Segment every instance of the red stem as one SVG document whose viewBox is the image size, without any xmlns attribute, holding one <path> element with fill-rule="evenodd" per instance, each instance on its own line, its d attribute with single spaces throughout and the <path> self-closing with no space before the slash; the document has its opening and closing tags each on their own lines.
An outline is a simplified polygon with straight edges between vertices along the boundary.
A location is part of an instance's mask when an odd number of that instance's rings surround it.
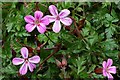
<svg viewBox="0 0 120 80">
<path fill-rule="evenodd" d="M 61 46 L 61 44 L 58 44 L 54 47 L 56 47 L 52 53 L 46 58 L 45 58 L 41 64 L 39 66 L 39 70 L 37 71 L 39 71 L 44 63 L 51 57 L 60 50 Z"/>
</svg>

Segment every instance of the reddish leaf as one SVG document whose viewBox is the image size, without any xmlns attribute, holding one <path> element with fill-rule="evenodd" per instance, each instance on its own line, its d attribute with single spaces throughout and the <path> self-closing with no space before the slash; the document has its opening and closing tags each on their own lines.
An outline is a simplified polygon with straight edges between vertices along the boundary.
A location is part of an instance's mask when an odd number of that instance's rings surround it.
<svg viewBox="0 0 120 80">
<path fill-rule="evenodd" d="M 104 69 L 101 68 L 97 68 L 93 71 L 97 74 L 102 74 L 102 70 Z"/>
<path fill-rule="evenodd" d="M 12 49 L 12 58 L 16 57 L 16 53 L 14 49 Z"/>
</svg>

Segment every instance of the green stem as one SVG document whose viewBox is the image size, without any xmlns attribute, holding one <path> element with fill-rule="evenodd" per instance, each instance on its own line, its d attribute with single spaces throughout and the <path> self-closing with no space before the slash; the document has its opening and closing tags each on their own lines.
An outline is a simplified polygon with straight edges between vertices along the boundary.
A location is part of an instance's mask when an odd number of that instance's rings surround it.
<svg viewBox="0 0 120 80">
<path fill-rule="evenodd" d="M 83 16 L 86 17 L 85 10 L 85 6 L 83 4 Z"/>
<path fill-rule="evenodd" d="M 64 77 L 65 80 L 66 78 L 66 76 L 65 67 L 63 67 L 62 70 Z"/>
</svg>

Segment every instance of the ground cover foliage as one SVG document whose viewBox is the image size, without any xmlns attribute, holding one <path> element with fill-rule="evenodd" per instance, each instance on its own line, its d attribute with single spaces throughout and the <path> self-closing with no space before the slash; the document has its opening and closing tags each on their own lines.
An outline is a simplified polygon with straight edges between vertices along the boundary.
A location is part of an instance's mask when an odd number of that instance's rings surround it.
<svg viewBox="0 0 120 80">
<path fill-rule="evenodd" d="M 103 61 L 108 61 L 106 60 L 110 59 L 114 60 L 112 65 L 116 66 L 116 74 L 112 74 L 115 80 L 119 80 L 120 78 L 120 2 L 65 2 L 14 2 L 6 3 L 8 2 L 3 2 L 2 4 L 1 2 L 2 8 L 2 45 L 1 52 L 0 56 L 2 60 L 0 63 L 2 66 L 0 69 L 1 74 L 0 79 L 4 80 L 8 80 L 11 78 L 19 79 L 24 80 L 42 80 L 46 79 L 57 80 L 55 79 L 64 80 L 79 80 L 81 79 L 86 80 L 91 79 L 102 80 L 106 79 L 107 80 L 107 77 L 104 77 L 101 70 L 103 67 L 102 65 Z M 59 12 L 64 9 L 68 9 L 70 12 L 69 16 L 72 20 L 72 24 L 70 26 L 66 26 L 62 24 L 60 25 L 62 26 L 60 32 L 56 33 L 52 30 L 53 24 L 55 23 L 50 23 L 47 27 L 46 32 L 43 34 L 39 33 L 36 28 L 31 32 L 26 31 L 25 27 L 26 23 L 24 19 L 25 15 L 34 15 L 34 11 L 40 10 L 44 15 L 51 15 L 48 9 L 50 5 L 53 5 L 57 7 L 58 11 Z M 36 66 L 36 67 L 32 73 L 28 70 L 27 74 L 23 75 L 19 74 L 19 70 L 20 66 L 13 65 L 12 60 L 16 57 L 21 57 L 21 55 L 20 51 L 22 47 L 26 47 L 28 49 L 29 53 L 29 57 L 36 55 L 40 56 L 40 61 Z"/>
</svg>

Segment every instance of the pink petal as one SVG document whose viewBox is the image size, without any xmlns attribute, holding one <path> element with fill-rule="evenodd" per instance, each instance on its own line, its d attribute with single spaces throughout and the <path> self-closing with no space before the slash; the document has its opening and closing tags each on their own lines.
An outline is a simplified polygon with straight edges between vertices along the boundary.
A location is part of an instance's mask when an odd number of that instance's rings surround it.
<svg viewBox="0 0 120 80">
<path fill-rule="evenodd" d="M 34 15 L 35 19 L 40 20 L 42 18 L 43 14 L 41 11 L 35 11 Z"/>
<path fill-rule="evenodd" d="M 44 17 L 39 21 L 45 25 L 49 25 L 50 22 L 49 21 L 48 17 L 46 16 Z"/>
<path fill-rule="evenodd" d="M 108 59 L 107 62 L 107 67 L 110 67 L 113 63 L 112 59 Z"/>
<path fill-rule="evenodd" d="M 56 16 L 53 16 L 47 15 L 48 18 L 50 23 L 55 21 L 56 20 Z"/>
<path fill-rule="evenodd" d="M 103 69 L 103 76 L 107 76 L 107 73 L 105 69 Z"/>
<path fill-rule="evenodd" d="M 37 26 L 37 30 L 42 34 L 46 31 L 46 26 L 43 24 L 41 22 L 39 26 Z"/>
<path fill-rule="evenodd" d="M 109 73 L 111 73 L 115 74 L 116 72 L 116 67 L 114 66 L 112 66 L 107 69 L 109 69 Z"/>
<path fill-rule="evenodd" d="M 106 70 L 107 66 L 107 65 L 106 61 L 103 61 L 102 65 L 104 69 L 105 68 Z"/>
<path fill-rule="evenodd" d="M 35 20 L 35 18 L 33 16 L 29 15 L 28 15 L 24 17 L 24 20 L 28 23 L 29 23 L 33 24 Z"/>
<path fill-rule="evenodd" d="M 24 61 L 24 59 L 20 58 L 13 58 L 12 62 L 14 65 L 18 65 L 23 63 Z"/>
<path fill-rule="evenodd" d="M 40 61 L 40 57 L 38 56 L 34 56 L 30 58 L 29 57 L 29 62 L 34 63 L 39 63 Z"/>
<path fill-rule="evenodd" d="M 27 63 L 25 61 L 24 63 L 19 70 L 19 72 L 21 75 L 25 75 L 27 72 Z"/>
<path fill-rule="evenodd" d="M 71 12 L 67 9 L 62 10 L 59 14 L 59 17 L 62 18 L 63 18 L 69 15 L 70 13 Z"/>
<path fill-rule="evenodd" d="M 30 71 L 33 72 L 33 69 L 36 68 L 36 65 L 32 63 L 28 62 L 28 66 Z"/>
<path fill-rule="evenodd" d="M 115 80 L 112 78 L 108 78 L 108 80 Z"/>
<path fill-rule="evenodd" d="M 54 23 L 52 28 L 55 33 L 57 33 L 61 30 L 61 26 L 60 21 L 56 20 L 55 23 Z"/>
<path fill-rule="evenodd" d="M 109 73 L 107 73 L 108 80 L 113 80 L 113 76 Z"/>
<path fill-rule="evenodd" d="M 23 57 L 24 58 L 28 58 L 28 49 L 26 47 L 22 47 L 24 48 L 21 48 L 21 53 Z"/>
<path fill-rule="evenodd" d="M 36 25 L 28 24 L 25 26 L 25 29 L 29 32 L 31 32 L 35 29 Z"/>
<path fill-rule="evenodd" d="M 68 26 L 72 24 L 72 19 L 67 17 L 65 18 L 60 19 L 60 20 L 64 25 Z"/>
<path fill-rule="evenodd" d="M 50 13 L 54 16 L 58 15 L 58 13 L 57 9 L 54 5 L 50 5 L 49 8 Z"/>
</svg>

